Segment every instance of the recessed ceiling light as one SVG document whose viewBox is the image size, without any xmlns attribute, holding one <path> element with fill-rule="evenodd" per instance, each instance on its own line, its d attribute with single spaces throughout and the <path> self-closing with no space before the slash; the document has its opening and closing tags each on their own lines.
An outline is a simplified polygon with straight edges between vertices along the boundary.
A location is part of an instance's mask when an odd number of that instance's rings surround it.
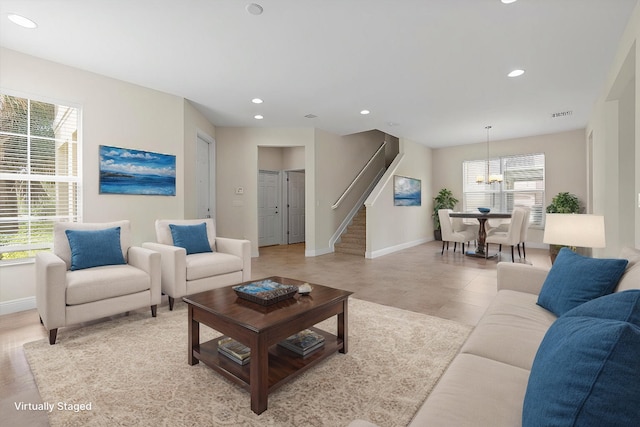
<svg viewBox="0 0 640 427">
<path fill-rule="evenodd" d="M 262 120 L 264 117 L 262 115 L 258 114 L 253 117 L 258 120 Z"/>
<path fill-rule="evenodd" d="M 515 2 L 518 0 L 502 0 L 500 1 L 504 4 L 510 4 Z"/>
<path fill-rule="evenodd" d="M 254 104 L 259 104 L 263 103 L 263 100 L 259 98 L 256 98 L 252 99 L 252 101 Z"/>
<path fill-rule="evenodd" d="M 255 3 L 251 3 L 246 6 L 246 8 L 247 12 L 253 15 L 261 15 L 263 12 L 263 7 L 260 5 Z"/>
<path fill-rule="evenodd" d="M 361 110 L 360 113 L 362 115 L 366 115 L 370 114 L 370 111 L 365 109 L 366 110 Z"/>
<path fill-rule="evenodd" d="M 508 72 L 508 77 L 517 77 L 522 75 L 526 72 L 525 71 L 521 69 L 518 69 L 514 70 L 509 73 Z"/>
<path fill-rule="evenodd" d="M 28 29 L 33 29 L 37 28 L 37 24 L 33 21 L 23 16 L 16 14 L 11 13 L 7 16 L 9 20 L 15 24 Z"/>
</svg>

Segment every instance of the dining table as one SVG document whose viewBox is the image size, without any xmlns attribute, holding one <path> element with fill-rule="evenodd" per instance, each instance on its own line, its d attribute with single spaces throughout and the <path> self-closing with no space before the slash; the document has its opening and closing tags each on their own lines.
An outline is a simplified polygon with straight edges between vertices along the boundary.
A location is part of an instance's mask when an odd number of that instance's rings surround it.
<svg viewBox="0 0 640 427">
<path fill-rule="evenodd" d="M 448 215 L 453 218 L 460 218 L 475 219 L 479 221 L 478 240 L 475 251 L 467 251 L 466 255 L 474 257 L 488 258 L 488 254 L 485 252 L 486 240 L 486 222 L 490 219 L 509 219 L 513 215 L 510 213 L 494 213 L 488 212 L 486 213 L 473 211 L 475 212 L 452 212 Z"/>
</svg>

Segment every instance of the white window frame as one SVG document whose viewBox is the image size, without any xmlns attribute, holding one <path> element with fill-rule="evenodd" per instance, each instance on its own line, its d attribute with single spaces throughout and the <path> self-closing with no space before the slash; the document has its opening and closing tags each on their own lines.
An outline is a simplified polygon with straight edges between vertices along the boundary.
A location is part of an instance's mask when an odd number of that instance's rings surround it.
<svg viewBox="0 0 640 427">
<path fill-rule="evenodd" d="M 511 212 L 516 205 L 531 208 L 530 227 L 543 227 L 544 216 L 545 184 L 545 153 L 533 153 L 528 154 L 512 155 L 489 159 L 464 161 L 462 170 L 463 176 L 463 210 L 468 211 L 476 211 L 478 207 L 486 207 L 491 208 L 492 212 Z"/>
<path fill-rule="evenodd" d="M 0 216 L 0 243 L 0 266 L 34 261 L 35 252 L 53 249 L 53 231 L 43 239 L 36 234 L 34 225 L 50 222 L 65 221 L 82 222 L 82 108 L 75 103 L 38 97 L 6 89 L 0 87 L 0 94 L 28 100 L 29 106 L 29 114 L 26 134 L 16 133 L 9 129 L 0 129 L 0 136 L 6 137 L 27 138 L 27 166 L 18 173 L 9 171 L 0 165 L 0 190 L 9 188 L 1 184 L 8 181 L 21 181 L 23 186 L 27 186 L 27 200 L 24 205 L 24 210 L 16 216 Z M 30 118 L 32 102 L 46 103 L 56 106 L 56 112 L 65 109 L 75 109 L 77 120 L 73 141 L 68 135 L 50 137 L 31 134 Z M 41 174 L 32 172 L 32 148 L 34 139 L 54 142 L 54 149 L 67 154 L 60 164 L 65 164 L 65 173 Z M 59 184 L 75 184 L 75 191 L 57 195 L 50 207 L 56 212 L 45 215 L 36 215 L 33 211 L 34 203 L 31 199 L 31 185 L 36 182 L 45 182 L 55 185 Z M 15 238 L 18 233 L 7 232 L 7 224 L 15 224 L 26 229 L 26 236 Z M 8 206 L 0 204 L 0 212 Z M 24 253 L 22 257 L 15 257 L 16 253 Z M 58 168 L 59 164 L 54 160 L 53 164 Z M 8 225 L 10 229 L 16 225 Z"/>
</svg>

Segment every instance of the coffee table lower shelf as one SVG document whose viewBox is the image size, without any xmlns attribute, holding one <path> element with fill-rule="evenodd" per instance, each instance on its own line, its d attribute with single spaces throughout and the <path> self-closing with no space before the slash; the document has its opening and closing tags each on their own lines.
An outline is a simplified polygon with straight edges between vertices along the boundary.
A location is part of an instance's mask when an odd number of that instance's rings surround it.
<svg viewBox="0 0 640 427">
<path fill-rule="evenodd" d="M 309 328 L 325 337 L 325 345 L 317 350 L 305 356 L 301 356 L 276 344 L 269 347 L 269 362 L 268 385 L 269 393 L 276 389 L 297 375 L 302 373 L 343 348 L 343 341 L 332 334 L 316 328 Z M 193 349 L 193 356 L 226 378 L 240 385 L 250 392 L 250 371 L 251 361 L 244 365 L 240 365 L 218 352 L 218 341 L 225 337 L 221 336 L 201 344 Z"/>
</svg>

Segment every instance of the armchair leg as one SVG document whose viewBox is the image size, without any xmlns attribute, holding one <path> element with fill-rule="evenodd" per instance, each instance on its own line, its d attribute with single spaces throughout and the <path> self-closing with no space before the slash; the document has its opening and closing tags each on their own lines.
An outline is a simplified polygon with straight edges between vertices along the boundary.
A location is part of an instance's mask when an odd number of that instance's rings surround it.
<svg viewBox="0 0 640 427">
<path fill-rule="evenodd" d="M 170 311 L 172 311 L 174 306 L 174 301 L 176 300 L 172 297 L 170 296 L 168 297 L 169 303 L 169 307 Z M 443 249 L 444 251 L 444 248 Z"/>
<path fill-rule="evenodd" d="M 44 325 L 43 321 L 40 315 L 39 318 L 40 322 L 43 326 Z"/>
<path fill-rule="evenodd" d="M 515 262 L 514 253 L 514 247 L 512 244 L 511 248 L 512 262 Z"/>
<path fill-rule="evenodd" d="M 519 242 L 517 246 L 519 257 L 520 258 L 522 258 L 522 256 L 520 248 L 520 244 Z"/>
<path fill-rule="evenodd" d="M 454 253 L 455 253 L 457 246 L 457 242 L 454 242 L 454 250 L 453 248 Z"/>
<path fill-rule="evenodd" d="M 522 242 L 522 246 L 523 258 L 527 259 L 526 258 L 526 253 L 525 244 L 526 243 Z"/>
<path fill-rule="evenodd" d="M 54 328 L 49 331 L 49 341 L 50 345 L 54 345 L 56 341 L 58 328 Z"/>
<path fill-rule="evenodd" d="M 157 315 L 157 305 L 152 305 L 151 308 L 152 317 L 156 317 Z"/>
</svg>

